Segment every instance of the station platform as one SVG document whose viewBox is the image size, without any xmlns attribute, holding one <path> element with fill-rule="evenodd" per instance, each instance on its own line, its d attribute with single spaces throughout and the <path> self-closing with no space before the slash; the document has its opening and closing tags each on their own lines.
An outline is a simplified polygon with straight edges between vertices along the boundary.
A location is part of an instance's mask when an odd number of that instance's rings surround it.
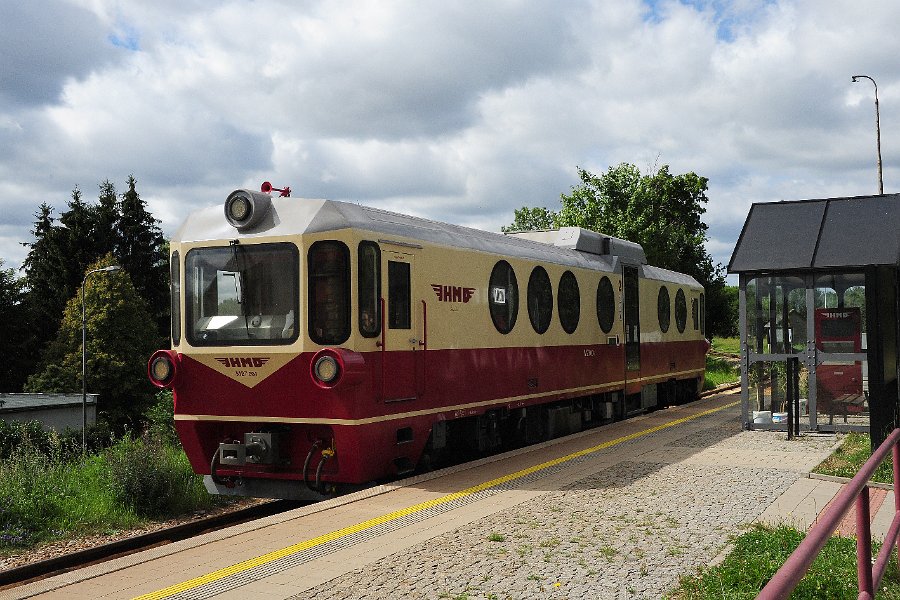
<svg viewBox="0 0 900 600">
<path fill-rule="evenodd" d="M 808 472 L 831 452 L 837 440 L 834 435 L 809 435 L 787 442 L 784 433 L 742 431 L 737 393 L 725 393 L 679 407 L 674 407 L 511 452 L 352 494 L 0 592 L 0 598 L 184 599 L 387 598 L 659 598 L 677 585 L 678 578 L 706 565 L 727 547 L 729 537 L 755 521 L 813 517 L 828 501 L 805 488 Z"/>
</svg>

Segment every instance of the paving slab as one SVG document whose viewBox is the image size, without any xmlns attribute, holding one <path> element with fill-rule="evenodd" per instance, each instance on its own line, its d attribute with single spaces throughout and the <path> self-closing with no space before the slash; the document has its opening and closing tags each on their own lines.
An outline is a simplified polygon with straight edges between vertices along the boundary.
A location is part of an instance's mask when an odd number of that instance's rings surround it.
<svg viewBox="0 0 900 600">
<path fill-rule="evenodd" d="M 668 409 L 460 467 L 377 489 L 114 561 L 94 568 L 6 591 L 0 598 L 80 597 L 80 593 L 103 591 L 103 598 L 127 598 L 150 593 L 156 598 L 373 598 L 507 598 L 659 598 L 677 584 L 678 578 L 706 564 L 727 545 L 729 538 L 766 514 L 803 516 L 810 501 L 814 509 L 827 492 L 808 486 L 805 469 L 826 457 L 835 441 L 833 436 L 787 442 L 783 433 L 742 431 L 736 394 L 725 394 L 686 406 Z"/>
</svg>

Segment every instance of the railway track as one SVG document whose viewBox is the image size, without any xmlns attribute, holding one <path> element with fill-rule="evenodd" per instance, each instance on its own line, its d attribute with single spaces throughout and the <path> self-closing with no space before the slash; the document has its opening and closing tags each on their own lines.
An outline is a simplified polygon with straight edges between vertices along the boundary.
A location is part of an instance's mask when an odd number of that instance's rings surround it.
<svg viewBox="0 0 900 600">
<path fill-rule="evenodd" d="M 59 556 L 0 571 L 0 591 L 30 582 L 134 553 L 143 550 L 175 542 L 234 525 L 270 516 L 305 505 L 297 501 L 276 500 L 175 526 Z"/>
<path fill-rule="evenodd" d="M 276 500 L 269 502 L 194 521 L 77 551 L 67 554 L 34 562 L 0 571 L 0 591 L 52 576 L 135 553 L 147 549 L 172 543 L 231 526 L 281 513 L 308 504 L 303 502 L 284 500 Z M 717 388 L 700 393 L 698 397 L 703 398 L 732 389 L 740 387 L 739 382 L 721 385 Z M 732 355 L 721 355 L 736 358 Z"/>
</svg>

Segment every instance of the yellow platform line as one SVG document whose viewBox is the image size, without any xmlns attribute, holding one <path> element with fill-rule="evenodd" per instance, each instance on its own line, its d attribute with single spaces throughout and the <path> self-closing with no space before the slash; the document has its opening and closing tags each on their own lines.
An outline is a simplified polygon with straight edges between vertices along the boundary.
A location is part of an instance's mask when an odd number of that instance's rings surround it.
<svg viewBox="0 0 900 600">
<path fill-rule="evenodd" d="M 669 428 L 736 406 L 738 401 L 727 404 L 617 438 L 510 474 L 505 475 L 442 497 L 410 506 L 343 528 L 322 535 L 212 572 L 154 592 L 136 597 L 135 600 L 160 600 L 248 570 L 311 548 L 363 531 L 394 520 L 466 497 L 496 486 L 509 482 L 592 453 Z"/>
</svg>

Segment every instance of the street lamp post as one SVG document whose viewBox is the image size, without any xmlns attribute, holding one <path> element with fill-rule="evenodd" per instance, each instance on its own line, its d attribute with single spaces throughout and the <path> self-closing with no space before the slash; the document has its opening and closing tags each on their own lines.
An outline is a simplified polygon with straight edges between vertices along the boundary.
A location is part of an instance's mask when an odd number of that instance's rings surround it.
<svg viewBox="0 0 900 600">
<path fill-rule="evenodd" d="M 877 155 L 877 162 L 879 185 L 879 194 L 884 194 L 883 183 L 881 150 L 880 135 L 880 120 L 877 84 L 873 78 L 867 75 L 854 75 L 851 79 L 852 82 L 857 82 L 859 78 L 864 78 L 870 80 L 873 84 L 875 88 L 876 127 Z"/>
<path fill-rule="evenodd" d="M 85 284 L 89 276 L 95 273 L 102 272 L 111 272 L 120 270 L 122 268 L 117 265 L 111 265 L 106 267 L 95 269 L 88 272 L 85 276 L 82 283 L 81 290 L 82 326 L 82 418 L 82 423 L 83 427 L 82 432 L 82 439 L 83 453 L 86 453 L 86 438 L 87 420 L 86 397 L 86 320 L 85 297 Z"/>
</svg>

